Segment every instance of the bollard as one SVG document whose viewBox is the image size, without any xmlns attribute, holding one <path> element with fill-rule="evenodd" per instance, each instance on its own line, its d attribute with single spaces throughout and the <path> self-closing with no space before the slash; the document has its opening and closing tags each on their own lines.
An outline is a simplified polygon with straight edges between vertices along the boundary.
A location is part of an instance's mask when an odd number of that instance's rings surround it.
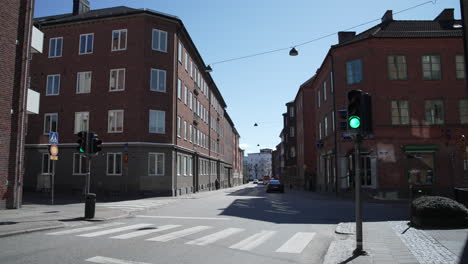
<svg viewBox="0 0 468 264">
<path fill-rule="evenodd" d="M 94 218 L 95 212 L 96 194 L 92 193 L 88 193 L 87 195 L 86 193 L 85 208 L 85 219 L 90 219 Z"/>
</svg>

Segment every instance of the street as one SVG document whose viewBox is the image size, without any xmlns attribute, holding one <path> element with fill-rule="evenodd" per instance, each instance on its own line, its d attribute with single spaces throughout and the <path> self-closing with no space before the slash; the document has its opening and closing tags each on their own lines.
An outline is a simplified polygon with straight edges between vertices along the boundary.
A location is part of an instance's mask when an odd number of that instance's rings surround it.
<svg viewBox="0 0 468 264">
<path fill-rule="evenodd" d="M 211 193 L 203 193 L 199 196 L 189 196 L 167 204 L 155 210 L 135 211 L 132 217 L 112 221 L 96 222 L 80 226 L 33 233 L 2 238 L 0 242 L 0 263 L 321 263 L 333 238 L 336 225 L 340 222 L 353 221 L 353 202 L 307 192 L 286 190 L 285 194 L 277 193 L 266 194 L 264 185 L 247 184 L 244 188 L 226 189 Z M 403 219 L 405 212 L 404 205 L 392 206 L 376 204 L 368 204 L 364 206 L 365 219 L 371 221 Z M 119 207 L 118 202 L 109 206 Z"/>
</svg>

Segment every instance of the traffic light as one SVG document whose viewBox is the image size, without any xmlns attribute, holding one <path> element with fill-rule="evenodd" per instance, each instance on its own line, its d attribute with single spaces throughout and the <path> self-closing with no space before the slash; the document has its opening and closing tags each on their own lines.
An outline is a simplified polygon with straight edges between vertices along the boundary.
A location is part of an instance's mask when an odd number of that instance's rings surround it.
<svg viewBox="0 0 468 264">
<path fill-rule="evenodd" d="M 86 154 L 88 149 L 88 145 L 90 144 L 87 144 L 88 133 L 86 131 L 82 131 L 78 133 L 77 132 L 78 139 L 76 142 L 78 143 L 78 147 L 77 145 L 76 150 L 80 153 Z"/>
<path fill-rule="evenodd" d="M 354 133 L 359 134 L 364 136 L 367 135 L 372 134 L 372 111 L 371 96 L 368 94 L 360 90 L 352 90 L 348 92 L 348 107 L 347 112 L 348 116 L 347 121 L 348 131 Z"/>
<path fill-rule="evenodd" d="M 97 153 L 101 151 L 102 150 L 101 143 L 102 145 L 102 140 L 99 139 L 97 134 L 94 134 L 93 132 L 93 137 L 91 139 L 91 149 L 90 153 Z"/>
</svg>

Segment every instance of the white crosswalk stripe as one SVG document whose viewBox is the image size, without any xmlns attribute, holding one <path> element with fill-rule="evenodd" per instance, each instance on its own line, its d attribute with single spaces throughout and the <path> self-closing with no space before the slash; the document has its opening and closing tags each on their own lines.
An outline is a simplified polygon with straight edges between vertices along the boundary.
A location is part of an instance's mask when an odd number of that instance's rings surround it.
<svg viewBox="0 0 468 264">
<path fill-rule="evenodd" d="M 90 262 L 102 264 L 148 264 L 150 263 L 139 262 L 122 260 L 120 259 L 106 257 L 98 256 L 86 259 L 87 262 Z"/>
<path fill-rule="evenodd" d="M 79 228 L 67 230 L 56 232 L 50 233 L 45 234 L 47 235 L 61 235 L 78 233 L 90 231 L 98 229 L 110 227 L 123 224 L 125 223 L 115 222 L 114 223 L 110 223 L 106 224 L 91 226 Z"/>
<path fill-rule="evenodd" d="M 316 233 L 310 232 L 298 232 L 286 242 L 279 248 L 275 251 L 277 252 L 288 253 L 301 253 L 304 249 L 314 237 Z"/>
<path fill-rule="evenodd" d="M 226 229 L 216 233 L 199 238 L 188 242 L 186 244 L 198 245 L 203 246 L 213 243 L 219 240 L 227 237 L 245 230 L 246 229 L 234 228 L 228 228 Z"/>
<path fill-rule="evenodd" d="M 150 226 L 152 226 L 152 224 L 137 224 L 133 225 L 117 228 L 107 230 L 90 233 L 79 235 L 77 236 L 84 237 L 95 237 L 109 234 L 114 233 L 130 230 L 135 229 L 142 228 Z"/>
<path fill-rule="evenodd" d="M 122 210 L 131 212 L 132 211 L 139 211 L 145 209 L 156 208 L 176 201 L 177 200 L 168 199 L 166 200 L 143 200 L 125 201 L 119 202 L 99 203 L 95 206 L 102 207 L 113 209 L 120 209 Z"/>
<path fill-rule="evenodd" d="M 146 240 L 150 241 L 154 241 L 165 242 L 176 239 L 180 238 L 197 233 L 211 228 L 210 226 L 198 226 L 194 227 L 182 230 L 159 236 L 152 238 Z"/>
<path fill-rule="evenodd" d="M 264 230 L 247 238 L 234 245 L 233 244 L 230 248 L 234 249 L 245 250 L 251 250 L 255 248 L 263 243 L 273 236 L 276 232 L 277 231 L 270 231 Z"/>
<path fill-rule="evenodd" d="M 160 227 L 152 229 L 141 230 L 112 237 L 110 238 L 115 239 L 127 239 L 142 236 L 150 234 L 167 230 L 172 229 L 178 227 L 180 227 L 180 225 L 165 225 Z"/>
</svg>

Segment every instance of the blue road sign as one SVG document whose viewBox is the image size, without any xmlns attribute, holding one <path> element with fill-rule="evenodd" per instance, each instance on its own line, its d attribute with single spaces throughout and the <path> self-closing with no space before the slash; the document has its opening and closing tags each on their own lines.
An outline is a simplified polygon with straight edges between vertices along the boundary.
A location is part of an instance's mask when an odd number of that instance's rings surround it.
<svg viewBox="0 0 468 264">
<path fill-rule="evenodd" d="M 59 137 L 58 132 L 50 132 L 49 135 L 49 144 L 55 144 L 55 145 L 59 144 L 59 140 L 58 142 Z"/>
</svg>

